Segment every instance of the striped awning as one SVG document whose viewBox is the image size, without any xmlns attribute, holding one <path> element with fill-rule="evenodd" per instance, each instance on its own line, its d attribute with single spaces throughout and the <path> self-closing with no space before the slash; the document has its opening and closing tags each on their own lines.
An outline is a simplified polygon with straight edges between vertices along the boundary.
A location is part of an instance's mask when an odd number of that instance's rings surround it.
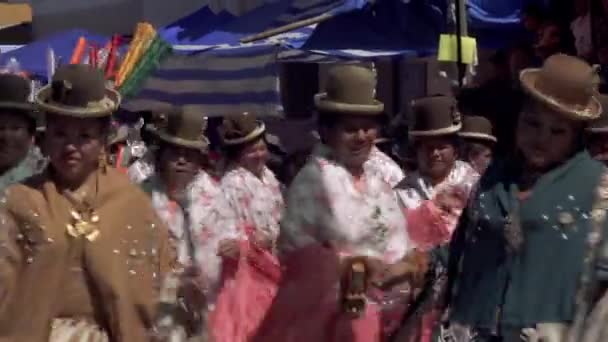
<svg viewBox="0 0 608 342">
<path fill-rule="evenodd" d="M 248 47 L 213 49 L 209 51 L 194 53 L 176 53 L 163 62 L 157 71 L 146 80 L 141 91 L 135 98 L 125 101 L 124 107 L 131 110 L 160 109 L 173 105 L 192 107 L 209 116 L 222 116 L 246 111 L 261 116 L 278 114 L 281 110 L 280 102 L 278 67 L 276 62 L 279 46 L 259 45 Z"/>
</svg>

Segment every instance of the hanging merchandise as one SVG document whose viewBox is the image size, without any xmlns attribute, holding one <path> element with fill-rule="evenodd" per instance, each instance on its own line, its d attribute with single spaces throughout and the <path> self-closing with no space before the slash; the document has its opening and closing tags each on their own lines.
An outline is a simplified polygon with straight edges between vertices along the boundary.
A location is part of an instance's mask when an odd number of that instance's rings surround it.
<svg viewBox="0 0 608 342">
<path fill-rule="evenodd" d="M 116 67 L 117 61 L 118 47 L 120 44 L 120 36 L 114 35 L 112 38 L 110 46 L 108 53 L 107 62 L 105 66 L 105 78 L 108 79 L 114 78 L 116 74 Z"/>
<path fill-rule="evenodd" d="M 156 30 L 148 23 L 138 23 L 135 34 L 123 63 L 119 69 L 115 84 L 120 87 L 130 73 L 137 64 L 144 53 L 150 46 L 157 34 Z"/>
<path fill-rule="evenodd" d="M 80 37 L 75 47 L 72 55 L 70 60 L 70 64 L 80 64 L 82 60 L 85 55 L 87 45 L 87 41 L 84 37 Z"/>
<path fill-rule="evenodd" d="M 53 49 L 49 47 L 47 50 L 47 83 L 50 83 L 55 72 L 57 64 L 56 63 L 55 54 Z"/>
<path fill-rule="evenodd" d="M 139 62 L 131 70 L 127 78 L 125 78 L 123 83 L 119 84 L 119 91 L 123 97 L 130 97 L 138 92 L 147 76 L 157 67 L 161 60 L 167 57 L 172 51 L 171 46 L 159 37 L 157 35 L 143 55 Z"/>
</svg>

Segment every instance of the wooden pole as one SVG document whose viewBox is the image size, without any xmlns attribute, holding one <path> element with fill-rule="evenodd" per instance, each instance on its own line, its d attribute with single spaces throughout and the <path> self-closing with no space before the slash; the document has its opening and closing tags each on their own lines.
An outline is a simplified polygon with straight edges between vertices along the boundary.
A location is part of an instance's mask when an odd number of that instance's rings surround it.
<svg viewBox="0 0 608 342">
<path fill-rule="evenodd" d="M 334 14 L 329 13 L 325 13 L 320 15 L 306 19 L 298 21 L 275 28 L 266 30 L 260 33 L 242 38 L 240 41 L 242 43 L 248 43 L 269 38 L 277 35 L 298 29 L 307 26 L 320 23 L 325 21 L 334 17 Z"/>
</svg>

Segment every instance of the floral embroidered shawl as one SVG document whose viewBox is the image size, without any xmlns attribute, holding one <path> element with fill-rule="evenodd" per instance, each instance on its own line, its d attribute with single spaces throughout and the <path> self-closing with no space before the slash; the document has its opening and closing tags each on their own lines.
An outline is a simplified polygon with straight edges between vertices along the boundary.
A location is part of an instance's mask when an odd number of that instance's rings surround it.
<svg viewBox="0 0 608 342">
<path fill-rule="evenodd" d="M 244 231 L 247 228 L 252 228 L 269 236 L 272 240 L 276 240 L 279 233 L 279 226 L 284 206 L 284 202 L 280 184 L 273 173 L 265 167 L 261 178 L 257 177 L 249 171 L 242 167 L 236 167 L 228 170 L 221 179 L 221 188 L 228 201 L 229 206 L 236 214 L 236 219 L 235 226 Z"/>
<path fill-rule="evenodd" d="M 393 188 L 394 187 L 403 180 L 405 176 L 403 171 L 396 162 L 387 155 L 381 151 L 377 147 L 373 147 L 370 155 L 368 160 L 365 164 L 364 167 L 382 175 L 383 180 L 390 184 Z"/>
<path fill-rule="evenodd" d="M 414 172 L 396 186 L 396 190 L 403 204 L 407 208 L 416 208 L 426 199 L 433 199 L 437 193 L 446 188 L 453 186 L 461 186 L 468 194 L 479 178 L 479 174 L 467 163 L 462 161 L 457 160 L 451 171 L 444 181 L 438 185 L 434 186 L 424 177 L 418 172 Z"/>
<path fill-rule="evenodd" d="M 281 247 L 283 251 L 297 250 L 311 244 L 328 244 L 341 253 L 377 257 L 391 263 L 401 259 L 411 247 L 406 231 L 406 222 L 393 189 L 376 167 L 372 163 L 364 165 L 363 189 L 359 188 L 350 172 L 332 158 L 329 148 L 321 144 L 316 147 L 311 158 L 295 179 L 288 192 L 288 205 L 282 226 Z"/>
<path fill-rule="evenodd" d="M 448 242 L 461 214 L 468 197 L 479 178 L 478 174 L 467 162 L 457 161 L 452 170 L 443 182 L 435 186 L 417 172 L 412 173 L 401 182 L 395 188 L 400 200 L 406 211 L 409 235 L 418 248 L 427 250 L 443 243 Z M 441 209 L 434 203 L 438 195 L 455 187 L 459 188 L 465 197 L 461 207 L 450 208 L 449 213 Z"/>
<path fill-rule="evenodd" d="M 220 278 L 222 260 L 217 254 L 219 242 L 224 239 L 233 239 L 241 236 L 234 225 L 235 215 L 226 200 L 218 182 L 205 172 L 201 171 L 189 186 L 189 201 L 190 205 L 188 209 L 190 216 L 191 242 L 185 229 L 184 214 L 182 208 L 176 203 L 169 199 L 159 177 L 155 175 L 144 183 L 144 187 L 151 195 L 153 204 L 159 217 L 166 223 L 173 237 L 177 242 L 177 252 L 179 261 L 183 264 L 190 264 L 189 243 L 194 244 L 196 260 L 202 271 L 205 284 L 210 290 L 216 286 Z"/>
</svg>

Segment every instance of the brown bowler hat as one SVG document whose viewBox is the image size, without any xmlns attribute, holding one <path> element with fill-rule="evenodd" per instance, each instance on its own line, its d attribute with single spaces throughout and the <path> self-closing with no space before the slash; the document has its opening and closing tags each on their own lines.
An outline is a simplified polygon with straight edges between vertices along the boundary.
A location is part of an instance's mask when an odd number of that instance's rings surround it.
<svg viewBox="0 0 608 342">
<path fill-rule="evenodd" d="M 453 97 L 447 96 L 432 96 L 413 101 L 412 106 L 413 123 L 408 134 L 412 137 L 438 136 L 455 134 L 462 128 L 461 116 L 457 108 L 457 102 Z"/>
<path fill-rule="evenodd" d="M 86 65 L 75 64 L 71 64 L 60 67 L 54 75 L 51 83 L 38 91 L 35 98 L 37 104 L 43 111 L 61 115 L 83 118 L 94 118 L 110 116 L 120 105 L 121 98 L 119 93 L 112 89 L 106 87 L 106 83 L 101 72 Z"/>
<path fill-rule="evenodd" d="M 608 133 L 608 95 L 600 94 L 598 98 L 601 104 L 602 108 L 604 108 L 599 118 L 590 122 L 589 126 L 586 129 L 587 132 L 592 134 L 597 133 L 601 133 L 603 134 Z"/>
<path fill-rule="evenodd" d="M 223 120 L 222 126 L 219 129 L 220 136 L 224 145 L 229 145 L 229 146 L 246 144 L 256 139 L 264 134 L 266 130 L 265 128 L 265 124 L 257 119 L 255 115 L 246 112 L 238 115 L 227 116 Z"/>
<path fill-rule="evenodd" d="M 326 92 L 315 95 L 315 104 L 318 110 L 328 112 L 340 113 L 356 115 L 378 115 L 382 113 L 384 109 L 384 104 L 375 98 L 376 79 L 374 71 L 364 66 L 351 64 L 345 64 L 332 67 L 328 73 L 326 87 Z"/>
<path fill-rule="evenodd" d="M 533 98 L 572 120 L 587 121 L 598 118 L 602 111 L 602 107 L 597 98 L 597 88 L 598 82 L 597 69 L 578 58 L 562 54 L 557 54 L 548 58 L 540 69 L 536 68 L 524 69 L 520 74 L 520 80 L 524 90 Z"/>
<path fill-rule="evenodd" d="M 34 105 L 29 100 L 31 89 L 31 85 L 28 80 L 18 75 L 10 74 L 0 74 L 0 108 L 5 109 L 11 109 L 28 114 L 28 116 L 33 117 Z"/>
<path fill-rule="evenodd" d="M 176 146 L 200 150 L 204 152 L 208 149 L 209 142 L 205 135 L 205 131 L 207 127 L 207 117 L 198 111 L 192 109 L 181 107 L 173 108 L 166 114 L 167 119 L 166 124 L 160 127 L 150 126 L 146 127 L 151 133 L 164 142 Z"/>
<path fill-rule="evenodd" d="M 480 116 L 464 116 L 462 123 L 462 129 L 458 133 L 459 137 L 480 140 L 484 140 L 493 142 L 497 142 L 497 138 L 492 133 L 493 129 L 492 125 L 490 121 L 484 117 Z"/>
</svg>

